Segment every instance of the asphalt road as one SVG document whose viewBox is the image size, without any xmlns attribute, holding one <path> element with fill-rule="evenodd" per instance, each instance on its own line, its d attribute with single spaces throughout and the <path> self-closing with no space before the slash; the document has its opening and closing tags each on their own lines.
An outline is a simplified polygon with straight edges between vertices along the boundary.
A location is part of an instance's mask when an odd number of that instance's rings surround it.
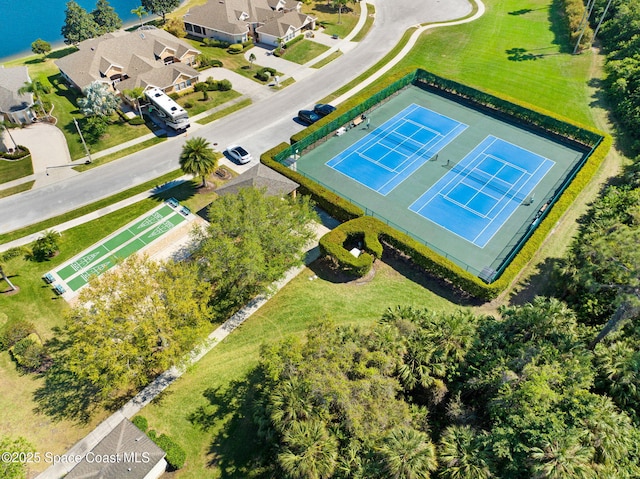
<svg viewBox="0 0 640 479">
<path fill-rule="evenodd" d="M 284 89 L 266 100 L 254 104 L 235 114 L 189 132 L 190 137 L 202 136 L 223 148 L 227 145 L 237 143 L 241 144 L 257 155 L 283 141 L 287 142 L 290 136 L 304 128 L 293 120 L 298 110 L 310 107 L 318 100 L 334 91 L 369 68 L 385 55 L 399 40 L 408 27 L 420 23 L 458 19 L 472 10 L 467 0 L 376 0 L 376 22 L 367 37 L 353 50 L 330 63 L 315 73 Z M 178 158 L 185 139 L 184 135 L 172 140 L 51 185 L 0 199 L 0 233 L 14 230 L 56 216 L 158 177 L 179 167 Z"/>
</svg>

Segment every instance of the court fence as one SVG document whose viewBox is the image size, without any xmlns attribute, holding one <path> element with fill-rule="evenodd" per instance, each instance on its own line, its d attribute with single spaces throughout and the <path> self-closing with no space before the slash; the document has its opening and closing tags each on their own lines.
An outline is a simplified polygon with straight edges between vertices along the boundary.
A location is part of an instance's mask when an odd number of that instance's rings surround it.
<svg viewBox="0 0 640 479">
<path fill-rule="evenodd" d="M 576 124 L 533 106 L 504 99 L 438 76 L 419 68 L 407 74 L 397 74 L 387 77 L 378 91 L 370 96 L 358 95 L 349 100 L 335 112 L 299 133 L 292 136 L 289 144 L 283 143 L 264 153 L 260 158 L 263 163 L 299 183 L 301 193 L 311 195 L 319 206 L 341 221 L 347 221 L 365 215 L 375 217 L 389 226 L 409 236 L 460 267 L 464 271 L 478 277 L 491 287 L 486 297 L 497 295 L 496 291 L 505 288 L 531 258 L 553 226 L 550 222 L 560 217 L 591 178 L 610 148 L 611 140 L 606 134 Z M 291 168 L 302 153 L 310 150 L 333 135 L 338 129 L 350 125 L 354 119 L 368 112 L 399 93 L 410 85 L 415 85 L 502 119 L 508 122 L 547 136 L 581 150 L 583 154 L 565 175 L 555 185 L 538 211 L 534 211 L 491 265 L 481 271 L 406 230 L 387 218 L 384 214 L 340 193 L 324 182 Z M 560 207 L 554 207 L 561 198 L 565 199 Z M 569 194 L 564 194 L 570 185 L 575 185 Z M 580 182 L 575 181 L 580 175 Z"/>
</svg>

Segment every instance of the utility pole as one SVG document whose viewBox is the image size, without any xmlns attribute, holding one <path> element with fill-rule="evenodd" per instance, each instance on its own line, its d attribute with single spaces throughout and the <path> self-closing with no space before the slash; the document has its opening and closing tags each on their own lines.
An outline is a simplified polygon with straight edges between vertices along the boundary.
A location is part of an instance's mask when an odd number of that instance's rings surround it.
<svg viewBox="0 0 640 479">
<path fill-rule="evenodd" d="M 91 163 L 92 161 L 89 149 L 88 148 L 84 139 L 83 135 L 75 118 L 73 118 L 74 123 L 78 132 L 80 136 L 85 150 L 88 157 L 88 163 Z"/>
<path fill-rule="evenodd" d="M 589 0 L 579 27 L 580 33 L 575 45 L 573 52 L 574 56 L 578 52 L 579 46 L 584 34 L 586 30 L 589 26 L 589 19 L 595 4 L 595 0 Z"/>
<path fill-rule="evenodd" d="M 605 17 L 612 2 L 612 0 L 609 0 L 602 15 L 594 32 L 594 33 L 592 41 L 593 42 L 600 29 L 602 23 Z"/>
</svg>

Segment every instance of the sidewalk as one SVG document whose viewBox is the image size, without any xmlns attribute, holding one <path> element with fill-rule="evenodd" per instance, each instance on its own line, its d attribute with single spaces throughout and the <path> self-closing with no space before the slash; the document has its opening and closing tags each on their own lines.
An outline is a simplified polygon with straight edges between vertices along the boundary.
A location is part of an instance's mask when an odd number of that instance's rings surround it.
<svg viewBox="0 0 640 479">
<path fill-rule="evenodd" d="M 190 366 L 196 363 L 264 305 L 268 301 L 269 296 L 262 295 L 253 299 L 244 307 L 211 333 L 200 347 L 191 352 L 183 367 L 179 368 L 173 367 L 163 373 L 117 411 L 102 422 L 96 428 L 67 451 L 67 455 L 78 455 L 83 456 L 91 450 L 125 418 L 130 419 L 186 372 Z M 272 295 L 280 290 L 301 272 L 310 263 L 319 257 L 318 239 L 329 231 L 335 224 L 329 223 L 329 227 L 322 224 L 316 224 L 316 239 L 308 247 L 304 266 L 290 269 L 281 280 L 274 284 Z M 37 476 L 36 479 L 59 479 L 68 473 L 76 464 L 57 463 L 51 466 Z"/>
</svg>

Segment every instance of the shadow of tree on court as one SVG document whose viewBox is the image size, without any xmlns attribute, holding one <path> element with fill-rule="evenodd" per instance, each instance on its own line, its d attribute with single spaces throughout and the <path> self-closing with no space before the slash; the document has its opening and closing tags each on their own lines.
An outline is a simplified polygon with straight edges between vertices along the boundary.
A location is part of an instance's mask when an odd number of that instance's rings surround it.
<svg viewBox="0 0 640 479">
<path fill-rule="evenodd" d="M 272 468 L 266 464 L 267 454 L 266 445 L 259 440 L 256 433 L 257 427 L 253 419 L 259 384 L 264 380 L 259 368 L 254 368 L 242 379 L 233 381 L 226 387 L 207 388 L 203 394 L 208 403 L 197 408 L 188 415 L 189 422 L 203 431 L 211 431 L 213 435 L 208 451 L 208 465 L 219 468 L 222 479 L 239 478 L 250 478 L 254 479 L 274 477 Z"/>
<path fill-rule="evenodd" d="M 37 404 L 35 412 L 47 415 L 55 420 L 70 420 L 83 424 L 87 423 L 100 404 L 96 399 L 100 389 L 89 382 L 80 379 L 64 367 L 64 352 L 69 346 L 69 340 L 61 339 L 60 328 L 55 328 L 56 337 L 46 342 L 46 348 L 53 361 L 52 366 L 41 375 L 45 380 L 43 385 L 34 392 L 34 399 Z"/>
</svg>

